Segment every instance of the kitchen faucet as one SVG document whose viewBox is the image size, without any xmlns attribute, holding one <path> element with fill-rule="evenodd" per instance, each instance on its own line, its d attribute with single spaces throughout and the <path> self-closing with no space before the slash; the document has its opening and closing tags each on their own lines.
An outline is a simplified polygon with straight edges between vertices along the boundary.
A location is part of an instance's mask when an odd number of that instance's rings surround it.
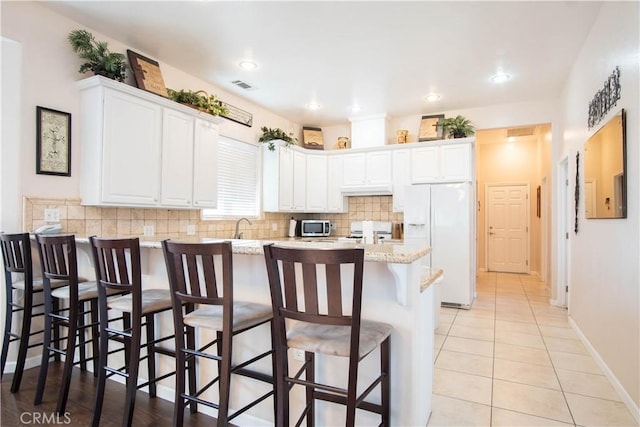
<svg viewBox="0 0 640 427">
<path fill-rule="evenodd" d="M 235 233 L 233 237 L 235 239 L 242 239 L 242 234 L 243 233 L 239 232 L 239 226 L 241 221 L 244 220 L 250 225 L 252 225 L 251 221 L 247 218 L 243 217 L 244 218 L 241 218 L 236 222 Z"/>
</svg>

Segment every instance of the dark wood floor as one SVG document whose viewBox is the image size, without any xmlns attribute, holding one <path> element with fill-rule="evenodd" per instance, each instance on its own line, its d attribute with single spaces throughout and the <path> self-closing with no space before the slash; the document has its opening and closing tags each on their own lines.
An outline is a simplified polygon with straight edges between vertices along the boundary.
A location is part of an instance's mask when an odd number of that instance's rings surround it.
<svg viewBox="0 0 640 427">
<path fill-rule="evenodd" d="M 33 403 L 39 371 L 37 367 L 24 372 L 20 391 L 14 394 L 10 393 L 10 386 L 13 374 L 6 374 L 2 379 L 0 401 L 0 426 L 51 425 L 90 426 L 93 411 L 97 379 L 89 372 L 81 372 L 78 367 L 74 370 L 67 408 L 69 420 L 61 416 L 57 425 L 52 416 L 55 410 L 63 364 L 52 362 L 49 367 L 44 402 L 36 407 Z M 149 398 L 146 393 L 139 391 L 136 398 L 133 426 L 163 427 L 171 425 L 173 417 L 173 404 L 160 398 Z M 125 389 L 124 385 L 108 380 L 106 389 L 104 405 L 101 418 L 101 426 L 121 426 Z M 187 409 L 185 413 L 185 426 L 201 427 L 215 425 L 215 418 L 199 413 L 192 416 Z M 44 413 L 47 420 L 54 420 L 50 424 L 34 422 L 36 416 L 41 421 Z"/>
</svg>

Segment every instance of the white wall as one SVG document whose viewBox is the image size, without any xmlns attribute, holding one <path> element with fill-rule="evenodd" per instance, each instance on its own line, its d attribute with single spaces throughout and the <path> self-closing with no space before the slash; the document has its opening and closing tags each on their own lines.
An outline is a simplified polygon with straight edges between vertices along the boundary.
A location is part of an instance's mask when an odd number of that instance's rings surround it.
<svg viewBox="0 0 640 427">
<path fill-rule="evenodd" d="M 575 63 L 562 96 L 563 140 L 559 152 L 553 154 L 556 162 L 566 155 L 569 159 L 570 176 L 575 177 L 575 154 L 580 151 L 581 199 L 579 205 L 579 232 L 570 236 L 570 316 L 611 372 L 623 387 L 628 401 L 635 405 L 636 418 L 640 401 L 640 276 L 639 272 L 640 246 L 640 216 L 639 207 L 640 185 L 640 152 L 639 45 L 638 24 L 640 16 L 640 4 L 636 2 L 605 2 L 598 17 Z M 586 125 L 589 102 L 616 66 L 620 66 L 622 97 L 603 123 L 620 108 L 627 109 L 627 219 L 586 220 L 584 212 L 584 143 L 597 129 L 588 130 Z M 572 197 L 574 184 L 570 184 Z"/>
<path fill-rule="evenodd" d="M 67 35 L 72 29 L 86 28 L 33 2 L 2 2 L 2 18 L 1 27 L 2 35 L 21 44 L 23 57 L 22 80 L 22 104 L 16 108 L 20 138 L 14 141 L 20 148 L 21 177 L 22 183 L 18 196 L 79 197 L 79 172 L 81 151 L 80 130 L 80 96 L 74 82 L 90 76 L 77 73 L 81 61 L 72 50 L 67 40 Z M 35 174 L 35 106 L 42 106 L 72 113 L 72 153 L 71 178 Z M 299 135 L 300 126 L 263 108 L 187 74 L 162 62 L 160 58 L 153 58 L 160 62 L 160 66 L 166 86 L 175 89 L 204 90 L 235 106 L 253 114 L 253 127 L 247 127 L 224 119 L 220 127 L 220 133 L 229 137 L 256 143 L 262 126 L 277 127 Z M 97 40 L 107 41 L 110 50 L 125 53 L 128 48 L 150 57 L 147 53 L 109 38 L 87 27 Z M 2 73 L 3 84 L 20 84 Z M 129 69 L 127 83 L 134 84 Z M 3 51 L 3 64 L 5 59 Z"/>
</svg>

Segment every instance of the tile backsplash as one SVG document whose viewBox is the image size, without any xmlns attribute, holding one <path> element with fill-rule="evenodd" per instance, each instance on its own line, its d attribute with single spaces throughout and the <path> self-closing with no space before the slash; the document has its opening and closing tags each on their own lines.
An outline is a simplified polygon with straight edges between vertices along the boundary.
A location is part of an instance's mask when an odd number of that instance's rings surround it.
<svg viewBox="0 0 640 427">
<path fill-rule="evenodd" d="M 194 224 L 197 237 L 231 238 L 235 231 L 236 220 L 219 219 L 221 220 L 202 219 L 200 210 L 182 210 L 174 209 L 102 207 L 82 206 L 79 198 L 56 199 L 33 197 L 24 197 L 23 206 L 23 230 L 30 232 L 43 225 L 52 223 L 45 221 L 45 209 L 58 209 L 63 233 L 71 233 L 80 236 L 124 237 L 144 235 L 144 226 L 153 226 L 155 235 L 170 238 L 180 238 L 187 237 L 187 227 Z M 291 217 L 298 219 L 329 219 L 335 226 L 333 234 L 337 236 L 348 236 L 351 221 L 368 220 L 401 222 L 404 216 L 400 213 L 392 213 L 392 196 L 368 196 L 366 197 L 350 197 L 348 213 L 332 214 L 263 213 L 260 218 L 251 219 L 252 226 L 243 221 L 239 227 L 245 239 L 268 239 L 285 237 L 288 231 L 288 224 Z"/>
</svg>

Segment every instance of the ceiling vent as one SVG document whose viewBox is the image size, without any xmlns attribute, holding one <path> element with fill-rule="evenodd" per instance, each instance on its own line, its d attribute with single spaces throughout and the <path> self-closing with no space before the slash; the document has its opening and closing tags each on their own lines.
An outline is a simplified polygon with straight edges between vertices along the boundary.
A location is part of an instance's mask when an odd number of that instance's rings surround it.
<svg viewBox="0 0 640 427">
<path fill-rule="evenodd" d="M 507 129 L 507 137 L 517 137 L 530 136 L 534 135 L 535 130 L 535 126 L 530 126 L 532 127 L 523 127 Z"/>
<path fill-rule="evenodd" d="M 239 80 L 235 80 L 231 83 L 245 90 L 251 90 L 255 88 L 251 86 L 251 85 L 243 81 Z"/>
</svg>

